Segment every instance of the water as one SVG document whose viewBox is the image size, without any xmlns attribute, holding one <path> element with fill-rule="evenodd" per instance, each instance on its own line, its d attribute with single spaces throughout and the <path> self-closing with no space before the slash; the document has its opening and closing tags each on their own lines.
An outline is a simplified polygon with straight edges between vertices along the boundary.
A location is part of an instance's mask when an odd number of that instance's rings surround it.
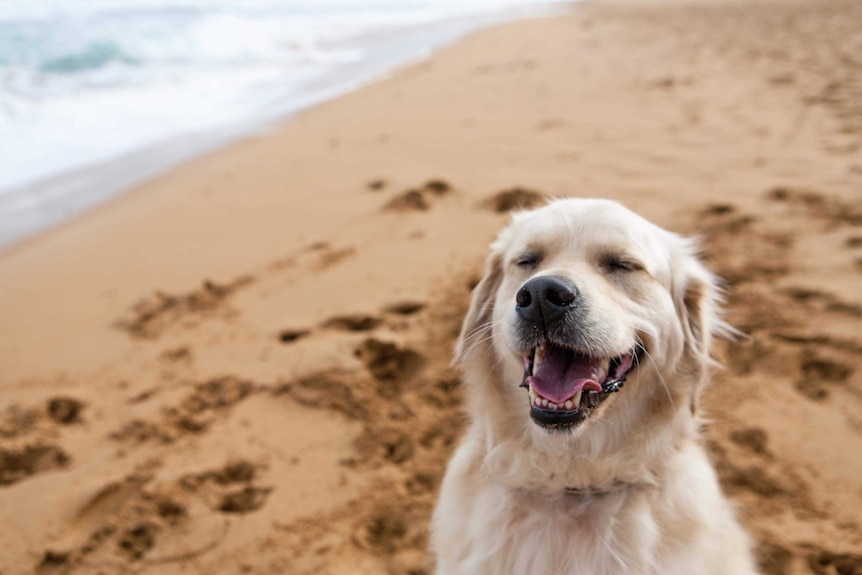
<svg viewBox="0 0 862 575">
<path fill-rule="evenodd" d="M 495 21 L 552 9 L 556 2 L 552 0 L 0 0 L 0 245 L 73 214 L 164 168 L 307 105 L 343 92 L 472 29 Z"/>
</svg>

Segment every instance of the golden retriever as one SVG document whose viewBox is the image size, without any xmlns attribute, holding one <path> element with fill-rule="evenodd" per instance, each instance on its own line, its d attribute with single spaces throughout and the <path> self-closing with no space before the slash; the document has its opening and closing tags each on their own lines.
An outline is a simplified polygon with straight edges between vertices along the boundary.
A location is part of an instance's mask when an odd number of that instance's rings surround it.
<svg viewBox="0 0 862 575">
<path fill-rule="evenodd" d="M 613 201 L 568 198 L 515 216 L 492 245 L 483 280 L 476 286 L 455 353 L 463 368 L 470 427 L 448 466 L 433 520 L 431 543 L 439 575 L 748 575 L 756 573 L 748 539 L 722 493 L 701 441 L 698 402 L 712 366 L 710 340 L 731 330 L 721 319 L 715 277 L 698 261 L 692 242 L 658 227 Z"/>
</svg>

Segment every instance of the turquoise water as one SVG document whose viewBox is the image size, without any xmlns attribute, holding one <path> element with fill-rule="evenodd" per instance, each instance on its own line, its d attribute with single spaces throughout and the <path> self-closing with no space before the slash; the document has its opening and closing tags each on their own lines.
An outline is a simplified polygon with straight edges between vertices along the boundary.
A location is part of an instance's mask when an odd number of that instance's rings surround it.
<svg viewBox="0 0 862 575">
<path fill-rule="evenodd" d="M 56 73 L 67 73 L 72 74 L 92 69 L 102 68 L 114 63 L 129 65 L 136 65 L 142 62 L 137 59 L 126 55 L 118 45 L 111 41 L 95 41 L 88 44 L 81 50 L 71 54 L 47 59 L 39 66 L 39 72 Z"/>
<path fill-rule="evenodd" d="M 53 219 L 65 217 L 92 203 L 67 182 L 57 187 L 56 178 L 146 151 L 149 158 L 165 157 L 147 162 L 148 170 L 130 172 L 150 174 L 173 160 L 258 127 L 308 105 L 343 92 L 474 28 L 507 18 L 536 13 L 559 3 L 551 0 L 0 0 L 0 245 L 22 234 L 20 223 L 37 210 L 50 211 Z M 36 193 L 27 190 L 53 180 L 51 192 Z M 185 139 L 186 146 L 176 146 L 177 139 Z"/>
</svg>

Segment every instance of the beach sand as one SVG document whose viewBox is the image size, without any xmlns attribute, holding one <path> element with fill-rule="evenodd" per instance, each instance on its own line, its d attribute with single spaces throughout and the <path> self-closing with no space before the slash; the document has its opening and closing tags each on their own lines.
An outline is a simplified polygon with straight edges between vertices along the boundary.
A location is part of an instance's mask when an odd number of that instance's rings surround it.
<svg viewBox="0 0 862 575">
<path fill-rule="evenodd" d="M 612 197 L 675 232 L 700 235 L 707 262 L 728 281 L 728 319 L 751 337 L 716 346 L 723 365 L 705 398 L 709 446 L 724 486 L 756 541 L 765 574 L 862 574 L 862 136 L 862 3 L 851 1 L 745 4 L 707 1 L 583 4 L 561 17 L 515 22 L 480 31 L 374 84 L 301 114 L 275 129 L 190 162 L 63 226 L 4 251 L 0 261 L 0 573 L 430 574 L 426 527 L 446 461 L 465 424 L 457 371 L 448 366 L 455 337 L 489 242 L 512 208 L 555 196 Z"/>
</svg>

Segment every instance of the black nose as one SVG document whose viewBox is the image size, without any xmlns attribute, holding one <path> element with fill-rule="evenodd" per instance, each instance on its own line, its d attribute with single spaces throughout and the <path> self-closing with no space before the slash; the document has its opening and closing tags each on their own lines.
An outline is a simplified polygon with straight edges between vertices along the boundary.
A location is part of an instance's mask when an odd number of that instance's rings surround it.
<svg viewBox="0 0 862 575">
<path fill-rule="evenodd" d="M 532 279 L 525 283 L 516 295 L 516 310 L 520 317 L 540 328 L 546 330 L 560 320 L 565 313 L 578 305 L 579 299 L 579 291 L 573 282 L 561 276 L 541 276 Z"/>
</svg>

